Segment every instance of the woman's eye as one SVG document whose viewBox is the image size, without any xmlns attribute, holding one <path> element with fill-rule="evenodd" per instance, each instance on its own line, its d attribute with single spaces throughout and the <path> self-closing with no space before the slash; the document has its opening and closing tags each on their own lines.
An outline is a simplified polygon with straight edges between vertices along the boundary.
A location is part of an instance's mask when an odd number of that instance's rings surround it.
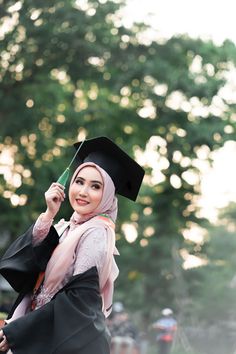
<svg viewBox="0 0 236 354">
<path fill-rule="evenodd" d="M 76 179 L 75 182 L 76 183 L 82 185 L 83 183 L 84 182 L 80 179 Z"/>
<path fill-rule="evenodd" d="M 93 186 L 92 184 L 92 188 L 97 190 L 101 188 L 102 187 L 98 184 L 94 184 Z"/>
</svg>

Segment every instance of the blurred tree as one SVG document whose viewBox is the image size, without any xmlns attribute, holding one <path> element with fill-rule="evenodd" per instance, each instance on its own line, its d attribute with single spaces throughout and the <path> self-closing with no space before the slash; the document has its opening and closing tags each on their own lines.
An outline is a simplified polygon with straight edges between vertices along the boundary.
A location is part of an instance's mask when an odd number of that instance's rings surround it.
<svg viewBox="0 0 236 354">
<path fill-rule="evenodd" d="M 232 323 L 236 321 L 235 304 L 236 280 L 236 260 L 235 256 L 236 252 L 236 224 L 235 220 L 236 207 L 236 203 L 232 203 L 228 206 L 220 211 L 218 224 L 214 226 L 212 225 L 208 228 L 208 232 L 204 247 L 208 258 L 205 266 L 188 270 L 185 275 L 187 281 L 191 281 L 191 290 L 189 294 L 189 299 L 191 303 L 189 314 L 192 319 L 194 314 L 194 324 L 211 325 L 221 323 L 228 323 L 228 327 Z"/>
<path fill-rule="evenodd" d="M 0 41 L 0 120 L 1 124 L 0 163 L 1 182 L 0 189 L 0 208 L 5 211 L 0 215 L 0 229 L 9 230 L 13 238 L 29 224 L 44 208 L 43 193 L 51 182 L 57 179 L 67 165 L 73 153 L 72 143 L 87 136 L 107 135 L 140 161 L 146 169 L 146 176 L 137 205 L 120 199 L 120 217 L 118 227 L 118 246 L 122 254 L 118 260 L 121 272 L 117 285 L 117 296 L 125 300 L 130 308 L 140 308 L 147 317 L 167 304 L 177 308 L 180 299 L 187 296 L 193 282 L 187 285 L 183 295 L 182 276 L 182 258 L 174 256 L 185 247 L 189 253 L 199 253 L 191 243 L 185 243 L 182 230 L 191 228 L 192 223 L 202 223 L 197 204 L 200 188 L 199 170 L 202 164 L 206 165 L 212 151 L 234 136 L 235 129 L 234 100 L 227 93 L 229 75 L 235 68 L 235 46 L 227 40 L 220 48 L 212 43 L 181 36 L 165 41 L 157 36 L 155 41 L 148 36 L 148 26 L 136 23 L 131 29 L 124 28 L 121 11 L 123 1 L 89 0 L 46 1 L 38 0 L 13 1 L 1 2 Z M 71 209 L 64 210 L 63 215 L 69 217 Z"/>
</svg>

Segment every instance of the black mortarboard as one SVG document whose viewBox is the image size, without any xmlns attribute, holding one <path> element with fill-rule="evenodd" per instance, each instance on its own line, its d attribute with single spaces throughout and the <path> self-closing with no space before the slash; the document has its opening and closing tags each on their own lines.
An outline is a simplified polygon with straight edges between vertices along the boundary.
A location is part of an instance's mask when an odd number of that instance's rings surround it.
<svg viewBox="0 0 236 354">
<path fill-rule="evenodd" d="M 137 163 L 125 152 L 120 148 L 116 144 L 106 137 L 95 137 L 97 138 L 90 139 L 75 143 L 74 145 L 76 149 L 80 148 L 75 160 L 80 164 L 87 162 L 93 162 L 105 170 L 109 175 L 113 181 L 117 193 L 134 201 L 136 200 L 144 175 L 144 169 Z"/>
</svg>

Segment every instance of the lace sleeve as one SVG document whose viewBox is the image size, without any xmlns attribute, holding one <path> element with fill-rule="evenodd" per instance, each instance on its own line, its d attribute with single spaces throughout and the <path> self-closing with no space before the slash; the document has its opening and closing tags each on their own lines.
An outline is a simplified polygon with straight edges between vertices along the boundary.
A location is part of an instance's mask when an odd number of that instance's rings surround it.
<svg viewBox="0 0 236 354">
<path fill-rule="evenodd" d="M 76 258 L 73 275 L 76 275 L 84 272 L 94 266 L 96 266 L 100 276 L 106 257 L 107 251 L 107 235 L 104 229 L 93 229 L 95 230 L 83 236 L 80 241 L 77 249 Z"/>
<path fill-rule="evenodd" d="M 53 221 L 53 219 L 45 221 L 43 217 L 44 217 L 44 213 L 42 213 L 37 219 L 33 229 L 33 237 L 32 241 L 34 246 L 38 244 L 43 241 L 43 240 L 47 235 L 49 231 Z"/>
</svg>

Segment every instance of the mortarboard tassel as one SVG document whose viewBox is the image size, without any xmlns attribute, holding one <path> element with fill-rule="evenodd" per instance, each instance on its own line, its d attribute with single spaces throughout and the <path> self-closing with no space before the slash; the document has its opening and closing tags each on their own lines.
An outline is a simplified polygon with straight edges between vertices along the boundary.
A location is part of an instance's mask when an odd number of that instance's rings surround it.
<svg viewBox="0 0 236 354">
<path fill-rule="evenodd" d="M 69 177 L 70 172 L 70 168 L 76 157 L 79 151 L 85 140 L 83 140 L 76 152 L 71 161 L 69 165 L 64 171 L 58 179 L 57 182 L 58 183 L 65 187 L 68 179 Z"/>
</svg>

